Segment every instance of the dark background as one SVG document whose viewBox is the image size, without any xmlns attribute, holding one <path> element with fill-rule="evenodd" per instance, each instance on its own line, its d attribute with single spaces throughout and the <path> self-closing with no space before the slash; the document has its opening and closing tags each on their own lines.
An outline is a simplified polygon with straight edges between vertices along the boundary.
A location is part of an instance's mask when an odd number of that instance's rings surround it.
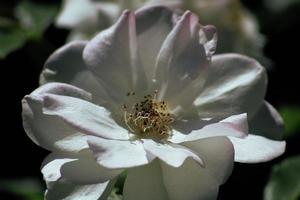
<svg viewBox="0 0 300 200">
<path fill-rule="evenodd" d="M 11 180 L 32 177 L 36 177 L 41 180 L 40 165 L 43 159 L 49 152 L 35 145 L 26 135 L 22 127 L 21 110 L 21 100 L 23 96 L 29 93 L 38 87 L 38 78 L 44 62 L 50 54 L 52 52 L 63 44 L 68 34 L 67 30 L 56 29 L 52 24 L 45 32 L 43 40 L 39 41 L 30 41 L 26 43 L 24 47 L 12 53 L 4 60 L 0 60 L 1 78 L 1 109 L 0 170 L 0 180 Z M 268 71 L 269 79 L 269 84 L 266 99 L 277 108 L 286 105 L 299 105 L 300 99 L 299 90 L 299 81 L 300 77 L 298 72 L 300 55 L 299 56 L 300 39 L 299 41 L 300 31 L 300 4 L 293 6 L 280 13 L 272 13 L 266 9 L 260 0 L 243 0 L 244 5 L 257 16 L 261 28 L 261 32 L 266 36 L 267 42 L 264 49 L 265 55 L 273 61 L 273 68 Z M 233 173 L 225 185 L 220 188 L 219 200 L 243 199 L 244 200 L 257 200 L 262 199 L 263 193 L 263 189 L 269 178 L 270 170 L 273 165 L 290 156 L 300 154 L 299 141 L 299 135 L 287 140 L 287 149 L 285 154 L 271 162 L 259 164 L 242 164 L 236 163 Z M 0 14 L 9 15 L 17 1 L 0 1 Z M 6 193 L 0 193 L 0 200 L 5 199 L 22 198 Z M 60 1 L 37 1 L 46 3 L 51 2 L 61 3 Z"/>
</svg>

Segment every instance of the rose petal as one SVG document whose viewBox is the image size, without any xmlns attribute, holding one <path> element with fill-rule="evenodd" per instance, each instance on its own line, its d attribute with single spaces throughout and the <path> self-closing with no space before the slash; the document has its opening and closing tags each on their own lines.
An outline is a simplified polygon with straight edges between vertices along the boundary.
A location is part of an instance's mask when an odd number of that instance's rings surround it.
<svg viewBox="0 0 300 200">
<path fill-rule="evenodd" d="M 203 79 L 199 77 L 199 75 L 203 76 L 206 68 L 209 62 L 209 60 L 206 55 L 204 46 L 199 41 L 199 31 L 201 26 L 198 22 L 197 16 L 188 11 L 181 17 L 181 18 L 173 29 L 169 34 L 163 44 L 157 58 L 155 77 L 159 93 L 157 98 L 166 100 L 171 109 L 176 109 L 177 106 L 184 101 L 193 100 L 194 96 L 194 92 L 187 95 L 179 94 L 178 91 L 184 91 L 188 86 L 192 87 L 196 87 L 199 91 L 203 84 Z"/>
<path fill-rule="evenodd" d="M 60 199 L 69 200 L 76 200 L 80 199 L 89 200 L 93 200 L 97 199 L 102 200 L 106 200 L 109 194 L 112 189 L 111 182 L 109 181 L 102 183 L 86 185 L 77 185 L 70 182 L 60 181 L 54 184 L 53 187 L 47 189 L 46 193 L 45 194 L 45 199 L 50 200 L 56 200 Z"/>
<path fill-rule="evenodd" d="M 47 185 L 52 186 L 50 185 L 62 178 L 75 184 L 84 184 L 82 185 L 88 184 L 103 183 L 116 177 L 116 176 L 122 172 L 119 170 L 108 169 L 101 166 L 96 162 L 90 153 L 82 154 L 83 155 L 78 154 L 73 158 L 66 157 L 65 155 L 60 154 L 52 153 L 45 159 L 42 165 L 42 172 Z"/>
<path fill-rule="evenodd" d="M 139 89 L 147 90 L 147 86 L 145 80 L 145 76 L 142 69 L 137 55 L 137 51 L 135 23 L 135 16 L 129 11 L 124 11 L 122 15 L 116 23 L 116 24 L 108 29 L 101 32 L 87 44 L 83 52 L 83 58 L 88 67 L 94 74 L 101 85 L 103 86 L 114 102 L 120 105 L 126 103 L 126 93 L 129 92 L 134 91 L 138 94 Z"/>
<path fill-rule="evenodd" d="M 135 12 L 136 18 L 136 22 L 138 49 L 143 50 L 139 52 L 139 57 L 140 55 L 142 65 L 144 68 L 145 73 L 147 77 L 148 82 L 152 81 L 154 75 L 154 71 L 155 61 L 159 51 L 165 39 L 171 30 L 173 26 L 173 20 L 175 13 L 169 9 L 165 7 L 157 6 L 153 6 L 149 7 L 143 7 Z"/>
<path fill-rule="evenodd" d="M 242 139 L 234 137 L 229 137 L 234 147 L 235 153 L 235 161 L 237 162 L 248 163 L 254 163 L 265 162 L 273 159 L 279 156 L 284 153 L 286 144 L 285 141 L 277 141 L 268 139 L 261 136 L 258 136 L 249 134 L 246 138 L 242 138 Z"/>
<path fill-rule="evenodd" d="M 201 167 L 193 159 L 187 159 L 185 163 L 179 168 L 174 168 L 163 163 L 161 164 L 164 183 L 170 199 L 175 200 L 181 200 L 183 199 L 188 200 L 211 199 L 216 199 L 218 192 L 218 187 L 225 181 L 232 171 L 234 152 L 232 145 L 229 140 L 223 137 L 215 137 L 186 143 L 186 145 L 200 156 L 203 160 L 205 164 L 205 167 Z"/>
<path fill-rule="evenodd" d="M 221 136 L 231 136 L 238 137 L 242 138 L 247 136 L 248 132 L 247 114 L 241 114 L 237 115 L 231 116 L 216 123 L 209 124 L 200 129 L 191 131 L 190 133 L 186 135 L 182 134 L 175 133 L 174 137 L 172 136 L 169 140 L 173 143 L 181 143 L 187 141 L 193 141 L 205 138 Z"/>
<path fill-rule="evenodd" d="M 59 83 L 49 83 L 39 88 L 34 91 L 29 95 L 25 96 L 22 102 L 22 108 L 23 126 L 28 136 L 37 144 L 51 151 L 59 151 L 76 152 L 88 147 L 88 146 L 82 134 L 75 130 L 70 127 L 61 120 L 56 117 L 43 114 L 43 103 L 39 97 L 46 94 L 57 94 L 75 97 L 87 100 L 91 99 L 91 95 L 85 91 L 70 85 Z"/>
<path fill-rule="evenodd" d="M 153 159 L 157 157 L 164 162 L 169 165 L 174 167 L 178 167 L 182 165 L 186 159 L 190 157 L 194 159 L 195 161 L 201 165 L 203 165 L 203 162 L 200 157 L 195 154 L 194 152 L 187 148 L 183 146 L 172 144 L 166 144 L 158 143 L 152 140 L 144 139 L 143 140 L 143 145 L 148 155 L 148 157 L 153 158 Z"/>
<path fill-rule="evenodd" d="M 71 84 L 75 86 L 79 87 L 93 94 L 93 101 L 101 105 L 106 104 L 110 104 L 111 102 L 107 94 L 86 66 L 83 60 L 82 55 L 83 50 L 87 43 L 88 42 L 82 41 L 78 41 L 74 42 L 71 42 L 65 45 L 54 52 L 47 60 L 41 73 L 40 78 L 40 83 L 43 84 L 50 82 L 61 82 Z"/>
<path fill-rule="evenodd" d="M 256 135 L 259 135 L 264 136 L 268 138 L 278 140 L 282 139 L 284 130 L 283 120 L 280 115 L 272 105 L 265 101 L 264 101 L 257 113 L 252 118 L 249 123 L 250 128 L 250 132 Z"/>
<path fill-rule="evenodd" d="M 41 96 L 43 103 L 43 113 L 47 115 L 55 116 L 59 118 L 72 127 L 83 133 L 111 139 L 129 139 L 128 131 L 117 124 L 111 117 L 111 113 L 104 108 L 83 100 L 76 98 L 64 96 L 47 94 L 47 95 Z"/>
<path fill-rule="evenodd" d="M 134 168 L 128 170 L 127 177 L 124 184 L 123 195 L 124 199 L 133 200 L 133 199 L 150 200 L 169 200 L 168 196 L 166 192 L 162 178 L 162 174 L 160 165 L 158 160 L 154 160 L 154 161 L 147 165 Z"/>
<path fill-rule="evenodd" d="M 226 117 L 235 114 L 247 112 L 249 118 L 252 118 L 253 114 L 257 111 L 265 95 L 267 79 L 265 69 L 256 61 L 245 56 L 234 54 L 226 54 L 213 57 L 208 76 L 203 90 L 194 103 L 200 117 Z"/>
<path fill-rule="evenodd" d="M 141 142 L 139 141 L 130 141 L 108 140 L 97 137 L 89 136 L 88 143 L 98 163 L 103 166 L 107 168 L 113 169 L 124 168 L 128 168 L 143 165 L 148 163 L 151 161 L 148 157 Z"/>
</svg>

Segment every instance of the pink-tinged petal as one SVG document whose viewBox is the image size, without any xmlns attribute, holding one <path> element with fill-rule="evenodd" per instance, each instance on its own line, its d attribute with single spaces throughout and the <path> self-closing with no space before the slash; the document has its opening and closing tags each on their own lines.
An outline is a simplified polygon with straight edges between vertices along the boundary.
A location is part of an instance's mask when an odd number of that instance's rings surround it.
<svg viewBox="0 0 300 200">
<path fill-rule="evenodd" d="M 83 135 L 76 130 L 72 128 L 56 117 L 43 114 L 43 103 L 40 97 L 46 94 L 57 94 L 61 95 L 70 96 L 82 99 L 87 100 L 91 99 L 91 95 L 85 91 L 70 85 L 59 83 L 50 83 L 45 85 L 44 85 L 34 91 L 29 95 L 25 96 L 22 102 L 22 108 L 23 126 L 27 134 L 36 144 L 41 146 L 51 151 L 76 152 L 89 147 L 83 137 Z"/>
<path fill-rule="evenodd" d="M 260 135 L 271 139 L 277 140 L 281 140 L 283 136 L 284 128 L 283 120 L 280 115 L 272 105 L 265 101 L 264 101 L 257 113 L 252 117 L 249 122 L 250 132 L 256 135 Z"/>
<path fill-rule="evenodd" d="M 179 91 L 183 91 L 188 88 L 194 91 L 200 90 L 203 84 L 203 77 L 205 74 L 206 69 L 209 63 L 209 59 L 206 55 L 205 48 L 199 41 L 199 33 L 201 26 L 198 22 L 197 16 L 188 11 L 181 17 L 181 18 L 167 37 L 162 46 L 157 58 L 155 79 L 159 93 L 157 98 L 166 100 L 171 109 L 176 109 L 177 106 L 185 106 L 183 104 L 190 104 L 194 99 L 196 97 L 194 93 L 189 91 L 189 96 L 178 92 Z"/>
<path fill-rule="evenodd" d="M 44 84 L 50 82 L 61 82 L 70 84 L 81 88 L 93 94 L 93 102 L 96 102 L 97 104 L 106 105 L 110 106 L 111 102 L 107 94 L 102 87 L 95 78 L 93 74 L 89 71 L 86 65 L 83 60 L 82 55 L 83 50 L 87 43 L 86 41 L 78 41 L 74 42 L 71 42 L 65 45 L 54 52 L 47 60 L 41 73 L 40 78 L 40 84 Z"/>
<path fill-rule="evenodd" d="M 128 131 L 120 126 L 113 120 L 109 111 L 104 108 L 83 100 L 76 98 L 66 96 L 47 94 L 39 97 L 42 99 L 43 104 L 43 113 L 47 115 L 54 116 L 60 119 L 73 128 L 81 132 L 89 135 L 93 135 L 104 138 L 113 139 L 119 139 L 124 140 L 129 139 Z"/>
<path fill-rule="evenodd" d="M 249 134 L 246 138 L 242 138 L 229 137 L 234 147 L 235 153 L 235 160 L 236 162 L 247 163 L 254 163 L 265 162 L 273 159 L 279 156 L 284 153 L 285 149 L 286 143 L 285 141 L 277 141 L 268 139 L 261 136 L 253 135 Z"/>
<path fill-rule="evenodd" d="M 95 158 L 99 164 L 107 168 L 113 169 L 126 168 L 134 167 L 146 164 L 153 161 L 147 157 L 147 154 L 141 142 L 139 141 L 130 141 L 110 140 L 104 139 L 97 137 L 89 136 L 88 143 L 93 153 Z"/>
<path fill-rule="evenodd" d="M 127 177 L 124 184 L 123 195 L 124 199 L 129 200 L 139 199 L 142 200 L 170 200 L 166 192 L 162 178 L 161 166 L 158 160 L 154 160 L 154 161 L 147 165 L 142 166 L 134 168 L 128 169 Z"/>
<path fill-rule="evenodd" d="M 248 57 L 236 54 L 225 54 L 212 57 L 212 65 L 209 67 L 209 71 L 204 88 L 204 89 L 194 102 L 199 115 L 202 117 L 226 117 L 234 114 L 243 113 L 247 113 L 250 119 L 258 109 L 265 96 L 267 80 L 265 69 L 256 61 Z"/>
<path fill-rule="evenodd" d="M 172 167 L 163 163 L 161 163 L 163 179 L 169 198 L 173 200 L 181 200 L 183 199 L 188 200 L 211 199 L 216 199 L 218 194 L 218 187 L 225 181 L 232 171 L 234 152 L 232 145 L 229 140 L 223 137 L 214 137 L 187 143 L 186 145 L 200 156 L 203 160 L 205 164 L 205 167 L 200 167 L 193 159 L 187 159 L 185 163 L 181 167 L 177 168 Z"/>
<path fill-rule="evenodd" d="M 134 14 L 129 11 L 124 11 L 118 21 L 111 27 L 101 32 L 87 44 L 83 52 L 83 58 L 86 64 L 109 95 L 114 102 L 120 105 L 126 103 L 126 93 L 129 92 L 134 91 L 138 94 L 139 89 L 147 90 L 147 86 L 145 80 L 145 75 L 141 67 L 137 54 L 137 50 L 135 18 Z"/>
<path fill-rule="evenodd" d="M 241 115 L 237 115 L 231 116 L 216 123 L 209 124 L 200 129 L 191 131 L 190 133 L 186 135 L 182 134 L 175 133 L 174 137 L 170 137 L 170 141 L 174 143 L 180 143 L 189 141 L 193 141 L 205 138 L 215 137 L 222 136 L 232 136 L 241 138 L 246 137 L 248 133 L 248 129 L 247 114 L 239 114 Z"/>
<path fill-rule="evenodd" d="M 144 139 L 143 141 L 143 145 L 149 157 L 153 159 L 157 157 L 158 158 L 167 164 L 174 167 L 178 167 L 182 165 L 187 158 L 193 158 L 199 165 L 203 165 L 203 162 L 199 156 L 189 149 L 183 146 L 178 145 L 174 144 L 168 144 L 158 143 L 152 140 Z"/>
<path fill-rule="evenodd" d="M 136 27 L 137 35 L 138 49 L 140 49 L 139 54 L 143 68 L 147 77 L 148 82 L 152 81 L 154 74 L 154 69 L 156 58 L 161 47 L 165 39 L 169 33 L 172 29 L 173 25 L 173 20 L 176 14 L 176 13 L 168 8 L 160 6 L 152 6 L 150 7 L 144 7 L 140 9 L 135 12 L 136 18 Z"/>
</svg>

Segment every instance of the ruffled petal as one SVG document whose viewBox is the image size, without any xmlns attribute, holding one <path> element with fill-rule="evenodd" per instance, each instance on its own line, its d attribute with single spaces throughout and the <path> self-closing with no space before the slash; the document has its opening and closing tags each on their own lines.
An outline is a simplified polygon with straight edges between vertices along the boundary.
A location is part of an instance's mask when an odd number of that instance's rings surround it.
<svg viewBox="0 0 300 200">
<path fill-rule="evenodd" d="M 223 137 L 215 137 L 186 143 L 186 146 L 198 154 L 203 160 L 205 164 L 205 167 L 200 167 L 193 159 L 187 159 L 185 163 L 179 168 L 174 168 L 163 163 L 161 164 L 162 168 L 164 184 L 170 199 L 175 200 L 192 200 L 207 199 L 212 200 L 217 198 L 219 185 L 223 184 L 231 173 L 233 165 L 234 150 L 229 140 Z"/>
<path fill-rule="evenodd" d="M 98 163 L 103 166 L 107 168 L 113 169 L 124 168 L 128 168 L 137 166 L 144 165 L 152 161 L 152 159 L 147 157 L 147 154 L 141 142 L 137 140 L 138 141 L 128 141 L 112 140 L 108 140 L 97 137 L 89 136 L 88 143 Z"/>
<path fill-rule="evenodd" d="M 152 140 L 144 139 L 143 141 L 143 145 L 149 157 L 153 159 L 157 157 L 164 162 L 169 165 L 174 167 L 178 167 L 182 165 L 187 158 L 193 158 L 198 164 L 203 165 L 203 162 L 200 157 L 195 154 L 194 152 L 187 148 L 183 146 L 172 144 L 166 144 L 158 143 Z"/>
<path fill-rule="evenodd" d="M 282 139 L 284 130 L 283 120 L 280 115 L 272 105 L 265 101 L 261 106 L 257 113 L 254 115 L 252 119 L 251 118 L 249 124 L 250 128 L 250 132 L 256 135 L 259 135 L 264 136 L 271 139 L 278 140 Z"/>
<path fill-rule="evenodd" d="M 145 73 L 147 77 L 148 82 L 151 82 L 154 76 L 154 71 L 155 61 L 159 51 L 165 39 L 171 30 L 173 26 L 173 21 L 175 13 L 169 9 L 165 7 L 155 6 L 150 7 L 142 8 L 135 12 L 136 18 L 136 27 L 137 35 L 138 49 L 143 50 L 139 52 L 139 57 L 140 55 L 142 65 L 144 68 Z"/>
<path fill-rule="evenodd" d="M 110 96 L 113 101 L 119 105 L 125 104 L 127 100 L 126 96 L 127 92 L 135 91 L 138 95 L 138 91 L 147 90 L 147 87 L 144 74 L 137 55 L 137 50 L 135 18 L 134 14 L 129 11 L 124 11 L 122 15 L 116 23 L 115 25 L 101 32 L 87 44 L 83 52 L 83 58 L 88 67 L 97 78 L 99 82 Z"/>
<path fill-rule="evenodd" d="M 75 41 L 67 44 L 55 51 L 47 60 L 41 73 L 40 78 L 40 84 L 44 84 L 50 82 L 61 82 L 70 84 L 81 88 L 93 94 L 93 101 L 98 104 L 110 106 L 111 102 L 107 94 L 89 70 L 83 60 L 82 55 L 83 50 L 87 43 L 86 41 Z"/>
<path fill-rule="evenodd" d="M 162 174 L 160 164 L 158 160 L 154 160 L 153 162 L 147 165 L 129 169 L 128 172 L 127 177 L 124 184 L 123 195 L 124 199 L 129 200 L 139 199 L 142 200 L 169 200 L 168 196 L 166 192 L 162 178 Z"/>
<path fill-rule="evenodd" d="M 267 80 L 265 69 L 257 62 L 253 59 L 237 54 L 225 54 L 223 55 L 218 55 L 213 57 L 212 61 L 203 91 L 201 93 L 197 98 L 194 103 L 200 117 L 225 117 L 241 113 L 247 113 L 249 118 L 251 118 L 259 108 L 265 96 Z"/>
<path fill-rule="evenodd" d="M 98 171 L 98 168 L 93 165 L 87 168 L 82 168 L 78 170 L 81 170 L 73 174 L 78 177 L 81 176 L 87 182 L 87 178 L 82 176 L 88 174 L 88 170 L 92 170 L 89 172 L 96 172 L 96 174 L 91 174 L 96 177 L 88 176 L 92 178 L 91 183 L 97 179 L 95 177 L 99 178 L 99 182 L 91 184 L 76 184 L 64 177 L 64 173 L 61 172 L 61 169 L 64 165 L 78 160 L 77 158 L 66 158 L 57 154 L 50 154 L 43 163 L 41 171 L 42 171 L 45 182 L 46 180 L 47 189 L 45 193 L 45 199 L 50 200 L 55 200 L 59 199 L 72 200 L 83 199 L 92 200 L 97 199 L 106 200 L 115 182 L 115 179 L 109 180 L 103 180 L 103 170 Z"/>
<path fill-rule="evenodd" d="M 178 133 L 176 130 L 174 134 L 169 140 L 173 143 L 180 143 L 189 141 L 193 141 L 205 138 L 221 136 L 232 136 L 242 138 L 247 136 L 248 132 L 248 128 L 247 115 L 245 114 L 239 114 L 241 115 L 237 115 L 231 116 L 216 123 L 213 123 L 206 125 L 205 124 L 203 128 L 196 130 L 194 130 L 187 134 L 188 135 Z"/>
<path fill-rule="evenodd" d="M 188 88 L 199 91 L 202 87 L 205 73 L 207 67 L 210 59 L 206 54 L 205 47 L 200 42 L 199 32 L 202 26 L 198 22 L 197 16 L 188 11 L 181 17 L 181 18 L 173 29 L 169 34 L 163 44 L 157 58 L 155 78 L 158 91 L 158 98 L 166 100 L 171 109 L 176 110 L 182 104 L 190 104 L 196 96 L 193 92 L 189 91 L 189 95 L 179 94 L 178 91 L 183 91 Z"/>
<path fill-rule="evenodd" d="M 284 153 L 285 149 L 286 143 L 285 141 L 277 141 L 268 139 L 261 136 L 253 135 L 249 134 L 247 137 L 242 139 L 233 137 L 229 137 L 234 147 L 235 153 L 235 160 L 236 162 L 247 163 L 254 163 L 265 162 L 273 159 L 279 156 Z"/>
<path fill-rule="evenodd" d="M 42 171 L 45 182 L 46 180 L 47 189 L 45 195 L 45 199 L 50 200 L 64 199 L 69 200 L 85 199 L 90 200 L 99 199 L 101 196 L 100 200 L 106 200 L 112 189 L 116 179 L 112 179 L 115 175 L 112 169 L 108 174 L 105 174 L 101 167 L 94 164 L 86 168 L 87 165 L 95 161 L 91 159 L 89 160 L 86 158 L 78 163 L 79 158 L 71 158 L 65 157 L 61 154 L 57 154 L 51 153 L 43 162 L 41 171 Z M 71 172 L 69 172 L 73 174 L 67 174 L 63 171 L 61 172 L 62 167 L 69 164 L 72 164 Z M 76 181 L 80 180 L 80 185 L 73 182 L 75 176 L 77 176 Z M 68 180 L 70 177 L 72 181 Z M 112 178 L 111 181 L 107 179 Z M 90 182 L 94 184 L 87 184 Z M 89 177 L 85 177 L 86 174 Z M 89 181 L 88 178 L 92 178 Z M 90 176 L 93 175 L 94 177 Z"/>
<path fill-rule="evenodd" d="M 54 116 L 60 119 L 73 128 L 81 132 L 89 135 L 93 135 L 104 138 L 113 139 L 119 139 L 124 140 L 129 139 L 128 131 L 120 126 L 113 120 L 109 111 L 104 108 L 78 98 L 71 97 L 59 95 L 47 94 L 42 96 L 36 97 L 30 97 L 37 101 L 41 101 L 43 106 L 43 113 L 47 115 Z"/>
<path fill-rule="evenodd" d="M 51 151 L 59 151 L 76 152 L 88 147 L 88 146 L 82 134 L 76 130 L 72 128 L 56 117 L 43 114 L 43 103 L 39 97 L 48 94 L 56 94 L 75 97 L 86 100 L 91 100 L 91 95 L 85 91 L 70 85 L 59 83 L 49 83 L 39 88 L 34 91 L 29 95 L 25 96 L 22 102 L 22 108 L 23 126 L 28 136 L 37 144 Z"/>
<path fill-rule="evenodd" d="M 90 153 L 83 156 L 77 153 L 77 157 L 71 158 L 65 156 L 61 154 L 52 153 L 45 159 L 42 165 L 42 172 L 45 180 L 48 186 L 50 186 L 60 179 L 62 178 L 75 184 L 84 184 L 82 185 L 88 184 L 103 183 L 109 180 L 113 179 L 122 172 L 119 170 L 114 170 L 105 168 L 97 163 L 94 159 Z"/>
</svg>

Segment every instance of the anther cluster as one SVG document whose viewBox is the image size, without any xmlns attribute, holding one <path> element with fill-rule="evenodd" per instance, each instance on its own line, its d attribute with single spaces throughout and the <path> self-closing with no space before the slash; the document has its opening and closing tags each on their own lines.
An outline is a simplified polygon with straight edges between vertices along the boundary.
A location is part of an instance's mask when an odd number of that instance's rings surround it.
<svg viewBox="0 0 300 200">
<path fill-rule="evenodd" d="M 160 101 L 156 100 L 157 89 L 153 95 L 146 95 L 143 100 L 139 102 L 134 104 L 130 110 L 126 110 L 128 109 L 126 105 L 123 105 L 124 113 L 124 120 L 126 125 L 130 131 L 140 137 L 147 138 L 159 139 L 160 140 L 168 138 L 172 134 L 172 130 L 171 125 L 174 120 L 169 112 L 169 109 L 165 101 Z M 136 95 L 132 92 L 127 94 L 127 96 Z"/>
</svg>

